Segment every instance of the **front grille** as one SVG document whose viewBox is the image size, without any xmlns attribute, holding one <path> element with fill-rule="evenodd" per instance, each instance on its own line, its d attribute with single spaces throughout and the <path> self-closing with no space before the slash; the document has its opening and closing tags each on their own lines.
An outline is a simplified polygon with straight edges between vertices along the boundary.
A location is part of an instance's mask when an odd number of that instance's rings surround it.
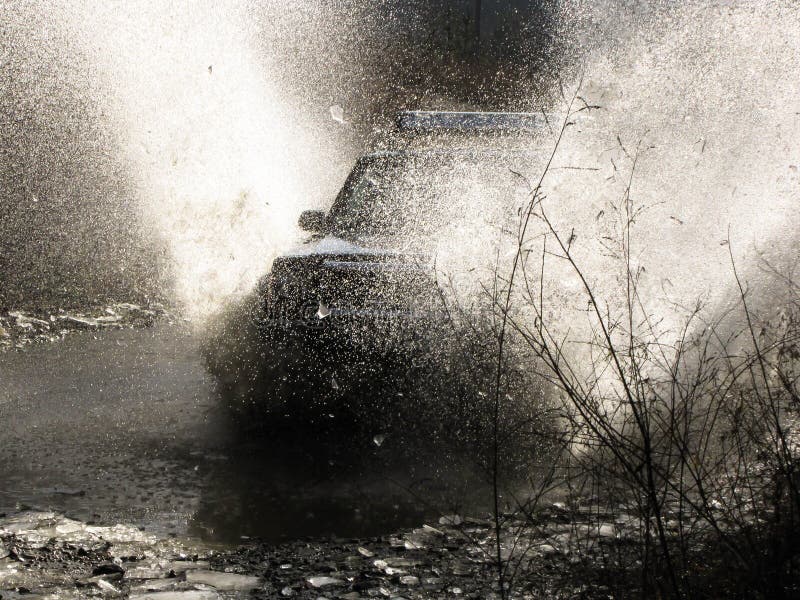
<svg viewBox="0 0 800 600">
<path fill-rule="evenodd" d="M 355 260 L 333 257 L 323 261 L 319 269 L 319 290 L 320 298 L 336 309 L 345 310 L 367 309 L 374 310 L 397 311 L 408 310 L 415 306 L 425 296 L 429 294 L 433 286 L 433 279 L 430 272 L 422 265 L 417 262 L 407 258 L 365 256 Z"/>
<path fill-rule="evenodd" d="M 366 326 L 371 330 L 377 325 L 406 323 L 428 318 L 438 309 L 436 288 L 432 270 L 418 256 L 359 254 L 293 257 L 279 258 L 273 266 L 271 293 L 266 300 L 274 322 L 282 328 L 304 327 L 314 329 L 331 326 Z M 317 313 L 319 305 L 324 305 L 325 319 L 319 319 Z"/>
</svg>

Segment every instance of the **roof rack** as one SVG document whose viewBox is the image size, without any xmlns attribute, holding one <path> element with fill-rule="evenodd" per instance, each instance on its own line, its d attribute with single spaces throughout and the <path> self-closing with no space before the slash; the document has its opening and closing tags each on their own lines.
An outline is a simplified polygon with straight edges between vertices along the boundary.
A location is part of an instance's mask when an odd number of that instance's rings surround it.
<svg viewBox="0 0 800 600">
<path fill-rule="evenodd" d="M 546 113 L 475 112 L 425 111 L 405 111 L 398 114 L 396 123 L 399 131 L 404 132 L 429 133 L 438 132 L 523 132 L 539 131 L 547 125 L 548 119 Z"/>
</svg>

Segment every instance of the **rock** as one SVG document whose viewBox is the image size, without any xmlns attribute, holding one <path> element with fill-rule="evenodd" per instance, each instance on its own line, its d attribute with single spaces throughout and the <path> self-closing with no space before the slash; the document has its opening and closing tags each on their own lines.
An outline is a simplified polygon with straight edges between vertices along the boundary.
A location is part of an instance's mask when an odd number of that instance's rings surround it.
<svg viewBox="0 0 800 600">
<path fill-rule="evenodd" d="M 472 563 L 462 560 L 458 560 L 452 564 L 451 570 L 454 575 L 459 576 L 468 576 L 473 575 L 474 569 Z"/>
<path fill-rule="evenodd" d="M 440 536 L 444 536 L 445 534 L 440 530 L 429 525 L 425 524 L 424 524 L 422 528 L 424 531 L 433 534 Z"/>
<path fill-rule="evenodd" d="M 105 579 L 99 578 L 96 583 L 101 590 L 115 594 L 120 594 L 121 591 Z"/>
<path fill-rule="evenodd" d="M 18 311 L 8 312 L 9 316 L 15 319 L 16 326 L 23 329 L 32 329 L 36 326 L 46 329 L 49 329 L 50 324 L 46 321 L 29 316 L 22 312 Z"/>
<path fill-rule="evenodd" d="M 140 592 L 174 591 L 179 587 L 179 583 L 177 579 L 173 578 L 167 579 L 158 579 L 148 580 L 131 587 L 131 591 Z"/>
<path fill-rule="evenodd" d="M 639 518 L 626 513 L 618 514 L 614 521 L 618 525 L 628 527 L 635 528 L 639 526 L 641 522 Z"/>
<path fill-rule="evenodd" d="M 601 523 L 597 530 L 597 536 L 605 538 L 616 538 L 616 530 L 614 525 L 609 523 Z"/>
<path fill-rule="evenodd" d="M 539 546 L 539 550 L 542 554 L 546 555 L 550 555 L 555 554 L 559 552 L 557 548 L 550 544 L 543 544 Z"/>
<path fill-rule="evenodd" d="M 60 488 L 56 487 L 58 488 L 53 488 L 53 494 L 57 495 L 68 496 L 82 497 L 86 495 L 86 491 L 81 489 L 75 488 Z"/>
<path fill-rule="evenodd" d="M 257 577 L 207 570 L 198 569 L 186 571 L 186 581 L 193 583 L 197 583 L 209 585 L 219 590 L 226 591 L 247 591 L 259 587 L 261 583 L 261 579 Z"/>
<path fill-rule="evenodd" d="M 121 566 L 114 563 L 104 563 L 94 567 L 92 571 L 92 576 L 110 576 L 118 578 L 121 578 L 125 572 Z"/>
<path fill-rule="evenodd" d="M 203 590 L 187 590 L 185 591 L 164 591 L 131 595 L 128 600 L 220 600 L 219 594 L 213 591 Z"/>
<path fill-rule="evenodd" d="M 415 586 L 419 584 L 419 578 L 415 576 L 411 575 L 407 575 L 400 577 L 400 584 L 410 586 Z"/>
<path fill-rule="evenodd" d="M 191 561 L 187 560 L 185 561 L 173 561 L 169 563 L 166 568 L 167 571 L 171 571 L 176 574 L 180 574 L 192 570 L 210 570 L 210 564 L 206 561 Z"/>
<path fill-rule="evenodd" d="M 116 315 L 110 315 L 98 317 L 88 317 L 81 315 L 68 315 L 61 315 L 58 317 L 62 322 L 66 322 L 78 328 L 95 329 L 111 324 L 116 323 L 122 318 Z"/>
<path fill-rule="evenodd" d="M 341 585 L 344 583 L 342 580 L 327 576 L 314 576 L 306 579 L 307 583 L 314 588 L 320 588 L 329 586 L 334 585 Z"/>
<path fill-rule="evenodd" d="M 402 568 L 415 567 L 421 565 L 423 562 L 417 559 L 402 557 L 390 557 L 385 561 L 389 566 L 397 568 Z"/>
<path fill-rule="evenodd" d="M 166 575 L 166 571 L 155 567 L 138 566 L 131 569 L 127 570 L 124 576 L 127 579 L 150 580 L 164 578 Z"/>
<path fill-rule="evenodd" d="M 464 521 L 460 515 L 446 515 L 439 518 L 439 525 L 444 525 L 457 526 L 461 525 Z"/>
<path fill-rule="evenodd" d="M 387 561 L 380 559 L 376 559 L 373 563 L 374 567 L 379 570 L 383 571 L 384 570 L 388 567 L 388 565 Z"/>
<path fill-rule="evenodd" d="M 373 558 L 375 554 L 369 550 L 363 547 L 358 547 L 357 550 L 361 555 L 367 558 Z"/>
</svg>

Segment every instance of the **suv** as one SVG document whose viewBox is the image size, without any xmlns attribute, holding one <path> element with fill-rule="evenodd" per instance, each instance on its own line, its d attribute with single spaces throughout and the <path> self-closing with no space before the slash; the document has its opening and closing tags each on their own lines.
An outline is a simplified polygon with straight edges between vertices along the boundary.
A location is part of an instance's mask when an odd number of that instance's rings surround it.
<svg viewBox="0 0 800 600">
<path fill-rule="evenodd" d="M 269 353 L 284 365 L 293 362 L 307 374 L 322 365 L 374 361 L 376 357 L 421 355 L 437 337 L 437 328 L 448 325 L 446 306 L 436 280 L 436 256 L 443 245 L 479 245 L 456 224 L 466 222 L 490 230 L 496 223 L 487 214 L 493 210 L 503 213 L 509 186 L 520 185 L 511 171 L 522 168 L 508 157 L 520 158 L 519 148 L 514 149 L 514 135 L 541 130 L 545 116 L 515 113 L 448 113 L 416 112 L 400 114 L 395 140 L 402 139 L 400 149 L 371 152 L 358 159 L 328 212 L 308 209 L 299 216 L 299 227 L 311 235 L 299 248 L 275 258 L 271 271 L 259 284 L 260 309 L 259 328 Z M 492 180 L 501 193 L 496 200 L 491 196 Z M 530 136 L 523 136 L 524 150 L 530 150 Z"/>
<path fill-rule="evenodd" d="M 265 331 L 272 337 L 299 335 L 320 340 L 335 337 L 339 342 L 368 343 L 387 338 L 373 335 L 375 328 L 394 328 L 434 316 L 437 297 L 433 266 L 430 229 L 441 217 L 436 205 L 429 202 L 431 194 L 414 188 L 427 185 L 423 178 L 414 183 L 407 175 L 415 174 L 443 156 L 438 152 L 377 152 L 361 157 L 347 178 L 330 211 L 305 211 L 300 216 L 299 227 L 312 235 L 301 247 L 276 258 L 262 288 L 265 302 Z"/>
<path fill-rule="evenodd" d="M 444 226 L 477 209 L 463 204 L 468 195 L 463 182 L 481 177 L 487 184 L 499 173 L 507 181 L 511 177 L 509 159 L 509 135 L 540 131 L 547 115 L 510 113 L 407 112 L 398 115 L 396 137 L 405 146 L 400 150 L 375 152 L 359 158 L 329 211 L 307 210 L 300 215 L 299 227 L 312 235 L 300 248 L 276 258 L 261 287 L 266 307 L 265 329 L 271 334 L 295 331 L 314 332 L 346 325 L 352 331 L 399 322 L 416 322 L 442 317 L 432 260 Z M 466 138 L 470 141 L 467 148 L 451 147 Z M 491 141 L 500 139 L 500 150 L 491 148 Z M 530 136 L 522 138 L 529 145 Z"/>
</svg>

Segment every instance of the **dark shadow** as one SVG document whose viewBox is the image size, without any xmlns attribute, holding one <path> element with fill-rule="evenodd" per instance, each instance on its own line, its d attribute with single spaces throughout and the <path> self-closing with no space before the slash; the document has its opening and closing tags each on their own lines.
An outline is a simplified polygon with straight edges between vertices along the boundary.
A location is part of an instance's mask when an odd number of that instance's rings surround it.
<svg viewBox="0 0 800 600">
<path fill-rule="evenodd" d="M 406 339 L 402 345 L 356 346 L 314 338 L 315 343 L 296 339 L 286 344 L 263 339 L 251 320 L 256 303 L 230 311 L 206 339 L 204 354 L 208 370 L 218 382 L 221 406 L 230 426 L 225 458 L 212 465 L 199 510 L 193 520 L 190 532 L 208 539 L 232 542 L 244 535 L 276 542 L 310 536 L 362 537 L 384 534 L 406 527 L 417 527 L 446 513 L 486 514 L 491 504 L 489 465 L 491 456 L 491 398 L 482 390 L 493 368 L 476 350 L 467 366 L 441 350 L 456 348 L 448 339 L 435 352 L 432 344 Z M 510 482 L 528 464 L 532 452 L 541 457 L 542 448 L 530 449 L 519 440 L 509 452 L 508 439 L 504 439 L 504 478 Z M 513 421 L 519 437 L 527 435 L 525 410 L 502 415 L 504 432 Z"/>
</svg>

